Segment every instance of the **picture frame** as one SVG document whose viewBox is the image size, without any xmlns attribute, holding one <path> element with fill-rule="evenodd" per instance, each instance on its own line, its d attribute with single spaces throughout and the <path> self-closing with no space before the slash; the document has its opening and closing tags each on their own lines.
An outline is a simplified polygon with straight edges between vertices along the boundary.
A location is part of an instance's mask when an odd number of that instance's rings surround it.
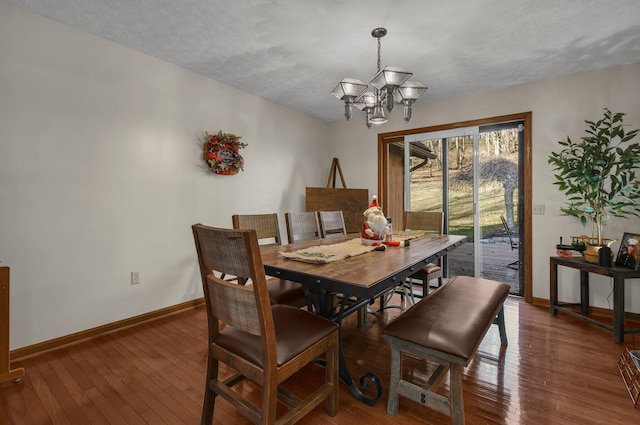
<svg viewBox="0 0 640 425">
<path fill-rule="evenodd" d="M 637 270 L 640 262 L 640 234 L 625 232 L 622 237 L 619 251 L 615 263 L 616 266 L 628 268 L 633 270 Z"/>
</svg>

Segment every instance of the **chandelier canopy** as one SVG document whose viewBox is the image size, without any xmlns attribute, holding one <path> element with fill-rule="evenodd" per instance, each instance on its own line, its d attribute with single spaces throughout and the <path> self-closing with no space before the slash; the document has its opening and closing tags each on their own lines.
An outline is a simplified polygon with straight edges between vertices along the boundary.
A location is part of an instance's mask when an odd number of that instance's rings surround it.
<svg viewBox="0 0 640 425">
<path fill-rule="evenodd" d="M 404 120 L 409 123 L 411 116 L 411 106 L 428 88 L 421 83 L 407 81 L 413 74 L 403 69 L 392 66 L 387 66 L 381 70 L 380 39 L 388 33 L 384 27 L 372 30 L 371 35 L 377 39 L 377 73 L 368 84 L 373 88 L 367 92 L 368 85 L 358 79 L 344 78 L 330 94 L 345 102 L 345 116 L 347 120 L 351 119 L 353 106 L 366 113 L 366 126 L 371 129 L 372 124 L 381 124 L 387 122 L 384 109 L 391 113 L 395 103 L 404 104 Z"/>
</svg>

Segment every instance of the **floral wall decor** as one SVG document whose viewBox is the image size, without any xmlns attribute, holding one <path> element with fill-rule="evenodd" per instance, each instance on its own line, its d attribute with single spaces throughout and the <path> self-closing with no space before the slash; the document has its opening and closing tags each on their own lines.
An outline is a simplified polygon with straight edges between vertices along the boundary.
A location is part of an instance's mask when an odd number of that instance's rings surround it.
<svg viewBox="0 0 640 425">
<path fill-rule="evenodd" d="M 219 132 L 215 134 L 210 134 L 205 131 L 205 141 L 203 145 L 204 155 L 204 159 L 211 171 L 217 174 L 226 175 L 232 175 L 236 174 L 243 169 L 244 159 L 239 153 L 239 149 L 246 147 L 248 145 L 239 141 L 241 137 L 234 134 Z"/>
</svg>

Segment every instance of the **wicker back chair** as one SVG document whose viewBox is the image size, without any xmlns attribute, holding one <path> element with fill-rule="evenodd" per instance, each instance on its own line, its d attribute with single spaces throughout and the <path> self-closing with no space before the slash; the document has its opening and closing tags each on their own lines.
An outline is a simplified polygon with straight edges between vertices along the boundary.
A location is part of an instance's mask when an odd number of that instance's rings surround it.
<svg viewBox="0 0 640 425">
<path fill-rule="evenodd" d="M 239 215 L 232 215 L 233 229 L 252 229 L 256 231 L 257 237 L 260 245 L 281 245 L 281 240 L 277 214 L 275 213 L 267 214 Z M 304 291 L 301 285 L 297 283 L 282 279 L 272 278 L 268 280 L 268 286 L 272 304 L 286 304 L 301 307 L 307 304 Z"/>
<path fill-rule="evenodd" d="M 215 400 L 220 395 L 255 424 L 291 424 L 316 406 L 326 401 L 326 411 L 329 416 L 335 416 L 338 408 L 338 330 L 337 325 L 315 314 L 291 306 L 270 304 L 269 292 L 259 249 L 256 230 L 236 230 L 215 228 L 196 224 L 192 228 L 198 256 L 207 253 L 208 263 L 213 272 L 206 277 L 203 287 L 207 311 L 208 325 L 208 355 L 205 390 L 201 424 L 212 424 Z M 325 375 L 325 379 L 319 387 L 302 399 L 279 385 L 318 357 L 325 357 L 326 369 L 318 367 L 317 372 Z M 235 390 L 234 385 L 246 379 L 250 380 L 262 388 L 262 395 L 257 404 L 252 392 L 242 388 Z M 225 380 L 218 379 L 220 361 L 236 373 Z M 237 276 L 239 281 L 250 281 L 252 285 L 241 285 L 223 279 L 219 276 Z M 280 418 L 276 418 L 278 400 L 289 408 Z M 305 369 L 305 373 L 314 373 L 310 369 Z M 224 423 L 220 417 L 216 423 Z"/>
<path fill-rule="evenodd" d="M 289 212 L 285 214 L 285 216 L 288 240 L 291 243 L 313 239 L 319 239 L 321 236 L 320 226 L 316 212 Z"/>
<path fill-rule="evenodd" d="M 322 238 L 341 236 L 343 236 L 347 234 L 343 215 L 342 211 L 319 211 L 318 213 L 320 224 L 321 230 L 321 234 Z"/>
<path fill-rule="evenodd" d="M 404 230 L 423 230 L 429 233 L 443 235 L 444 225 L 444 214 L 442 211 L 432 212 L 419 212 L 405 211 L 403 215 Z M 429 286 L 429 282 L 438 278 L 438 288 L 442 285 L 443 278 L 442 259 L 440 256 L 436 264 L 432 263 L 427 264 L 409 278 L 422 280 L 422 294 L 414 294 L 414 296 L 421 297 L 428 295 Z"/>
</svg>

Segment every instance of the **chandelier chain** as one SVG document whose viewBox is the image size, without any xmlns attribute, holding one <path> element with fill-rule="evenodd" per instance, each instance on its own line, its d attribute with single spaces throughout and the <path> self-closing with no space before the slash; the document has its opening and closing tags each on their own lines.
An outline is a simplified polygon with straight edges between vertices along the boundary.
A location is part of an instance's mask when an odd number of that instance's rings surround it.
<svg viewBox="0 0 640 425">
<path fill-rule="evenodd" d="M 380 37 L 377 37 L 377 71 L 380 72 L 381 68 L 381 55 L 380 50 L 381 52 L 381 46 Z"/>
</svg>

